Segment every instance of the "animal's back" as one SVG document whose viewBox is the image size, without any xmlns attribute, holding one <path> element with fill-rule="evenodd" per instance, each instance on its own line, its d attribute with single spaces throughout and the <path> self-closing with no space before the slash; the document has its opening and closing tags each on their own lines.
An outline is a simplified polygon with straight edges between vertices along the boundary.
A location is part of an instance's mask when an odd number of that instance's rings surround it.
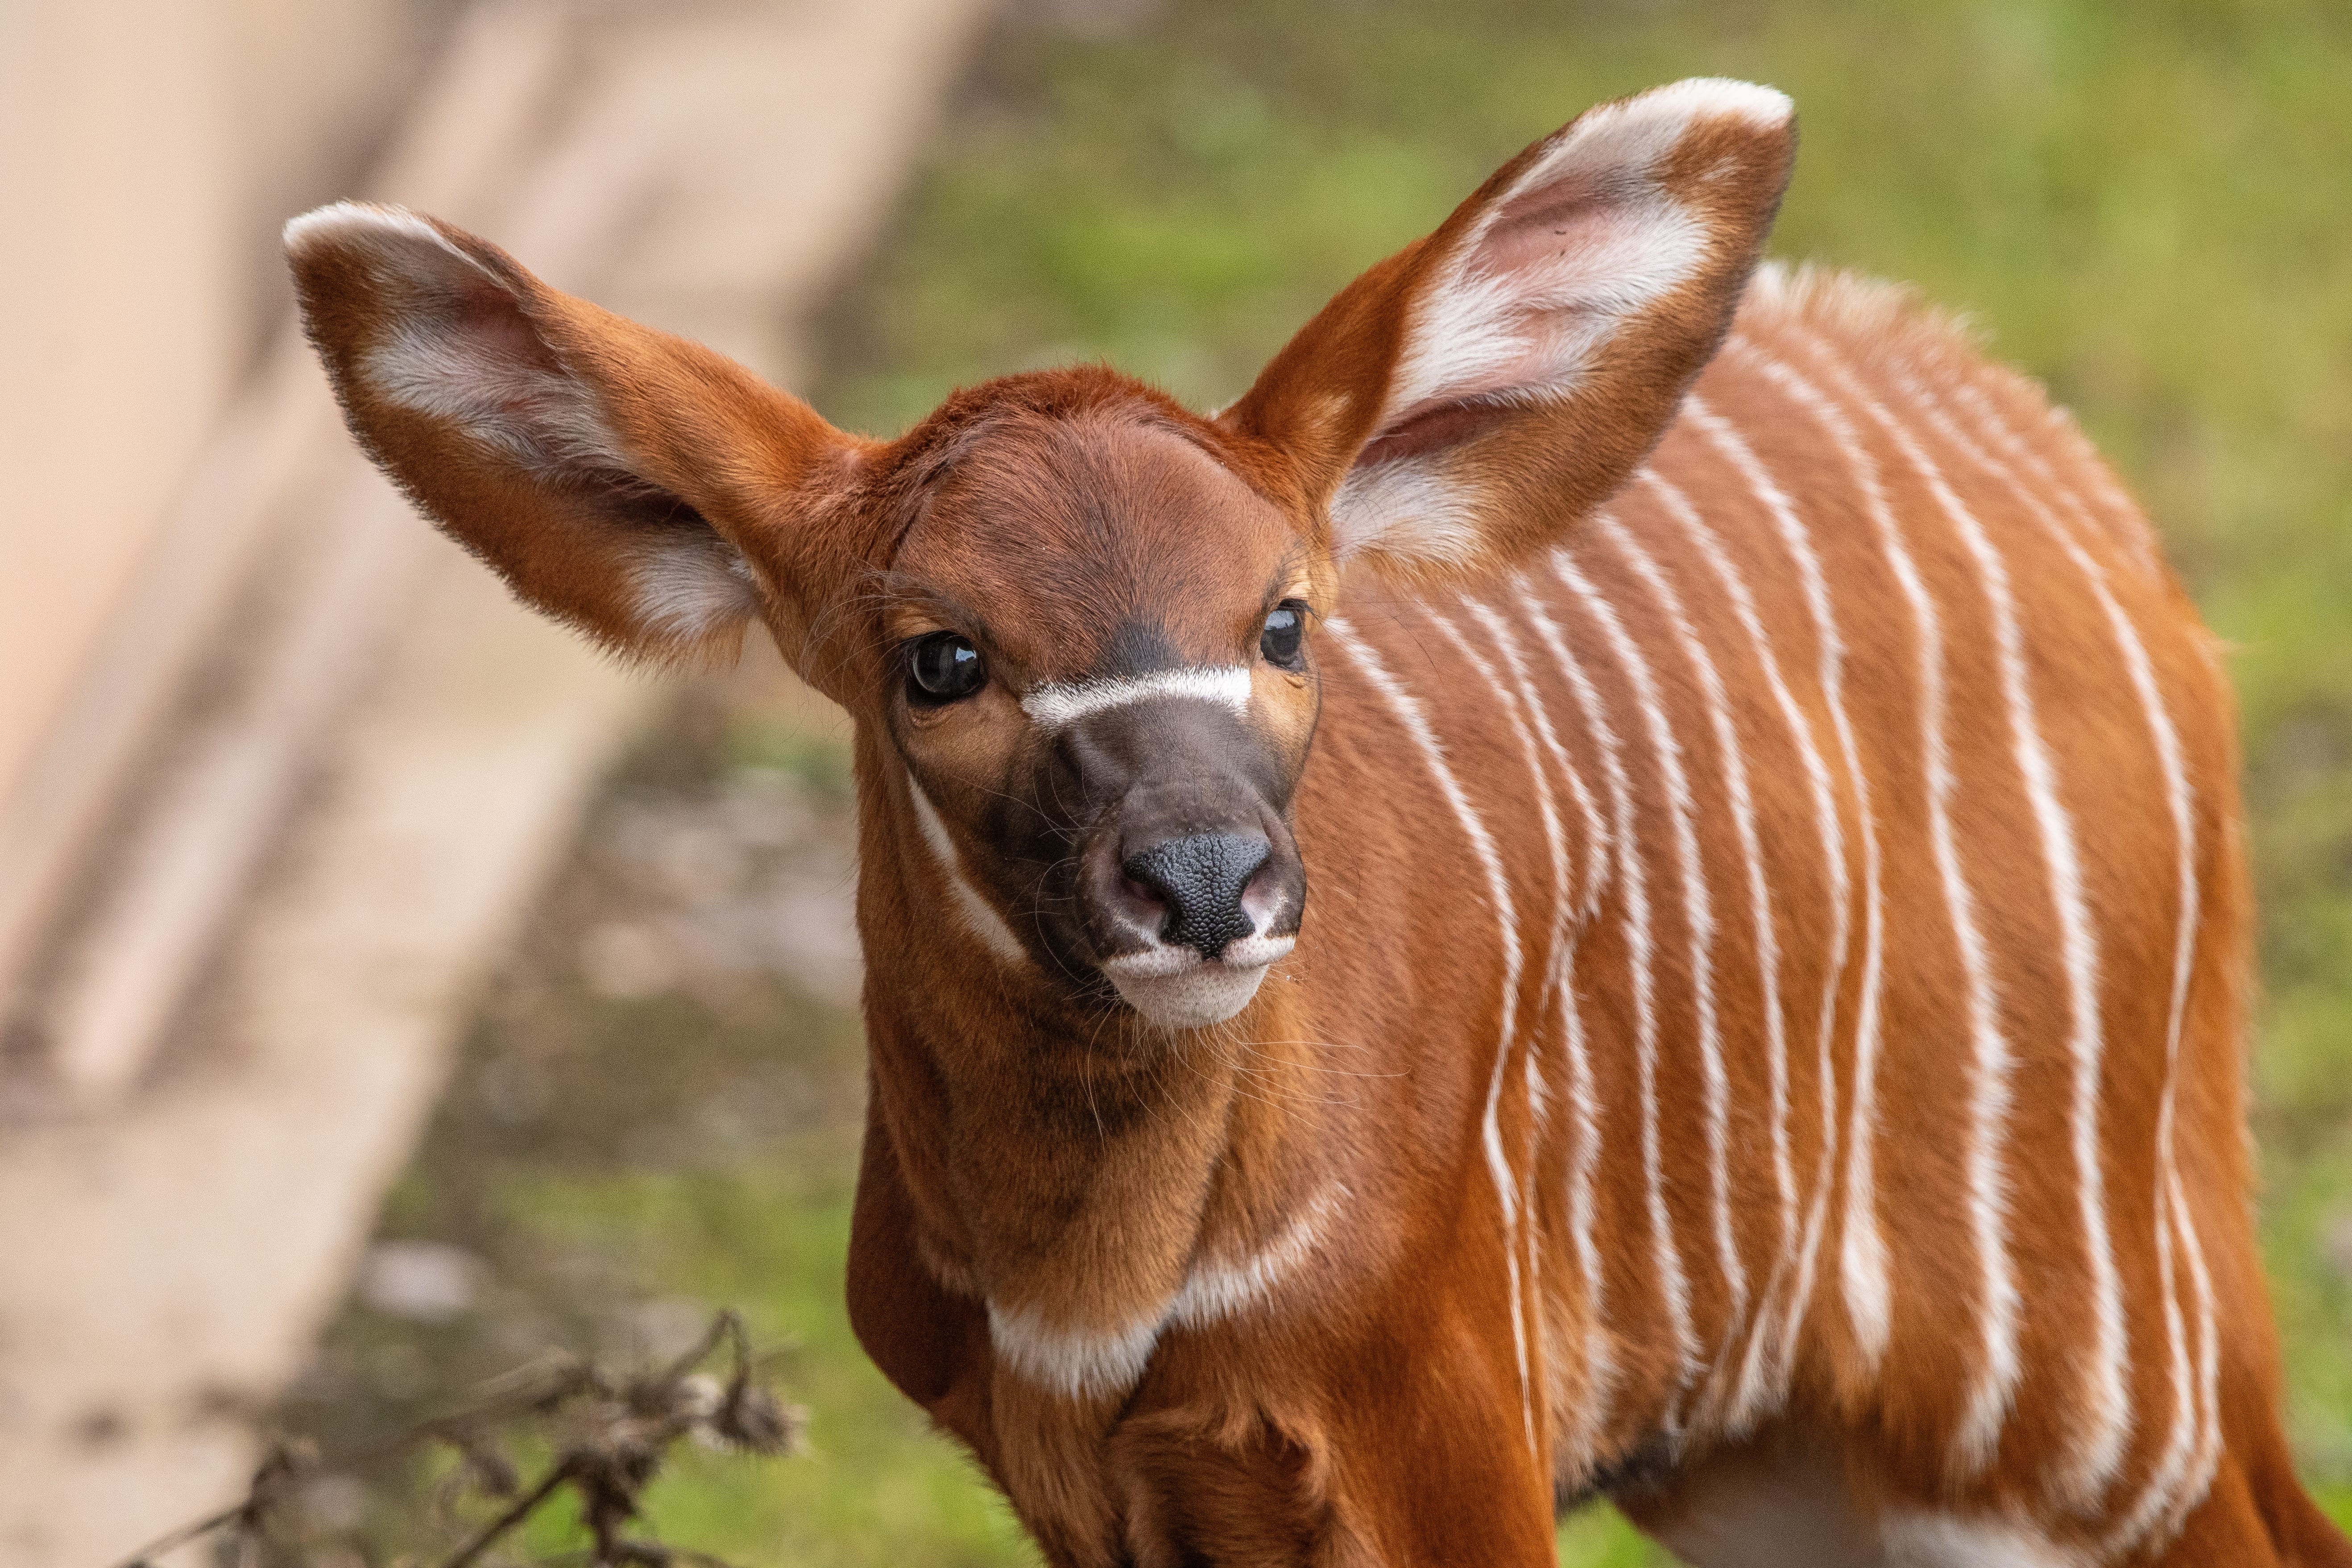
<svg viewBox="0 0 2352 1568">
<path fill-rule="evenodd" d="M 1643 472 L 1536 569 L 1456 595 L 1355 594 L 1326 645 L 1326 744 L 1301 812 L 1419 846 L 1418 866 L 1385 894 L 1423 939 L 1475 953 L 1488 1000 L 1465 1021 L 1465 1050 L 1500 1053 L 1476 1115 L 1525 1292 L 1525 1397 L 1555 1436 L 1563 1478 L 1741 1437 L 1800 1409 L 1866 1436 L 1893 1495 L 1975 1496 L 2118 1542 L 2171 1519 L 2203 1492 L 2220 1450 L 2224 1357 L 2269 1376 L 2262 1315 L 2228 1310 L 2261 1289 L 2243 1215 L 2238 1048 L 2246 921 L 2226 696 L 2209 638 L 2160 562 L 2148 527 L 2067 418 L 1938 319 L 1882 285 L 1767 272 Z"/>
</svg>

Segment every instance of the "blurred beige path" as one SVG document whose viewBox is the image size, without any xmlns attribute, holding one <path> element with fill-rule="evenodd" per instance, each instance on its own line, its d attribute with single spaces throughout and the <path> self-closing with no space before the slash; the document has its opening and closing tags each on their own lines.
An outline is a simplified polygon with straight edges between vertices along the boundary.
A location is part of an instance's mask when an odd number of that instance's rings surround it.
<svg viewBox="0 0 2352 1568">
<path fill-rule="evenodd" d="M 254 1458 L 240 1415 L 283 1388 L 340 1296 L 384 1184 L 413 1142 L 477 987 L 574 825 L 586 789 L 659 692 L 512 605 L 492 579 L 425 528 L 351 448 L 309 355 L 282 322 L 251 378 L 229 393 L 213 323 L 180 342 L 179 426 L 151 437 L 181 464 L 173 503 L 143 457 L 85 507 L 124 523 L 53 583 L 0 588 L 0 980 L 8 985 L 0 1082 L 0 1560 L 21 1568 L 98 1568 L 237 1492 Z M 583 3 L 484 5 L 457 15 L 363 194 L 425 207 L 498 239 L 552 282 L 725 349 L 789 386 L 802 369 L 791 326 L 871 236 L 971 36 L 983 0 Z M 304 87 L 312 133 L 367 109 L 367 50 L 392 47 L 343 0 L 339 46 Z M 164 279 L 166 308 L 215 307 L 235 245 L 195 258 L 163 241 L 144 248 L 142 276 L 186 263 L 217 275 Z M 20 487 L 0 528 L 10 547 L 55 498 Z M 115 437 L 135 447 L 155 410 L 125 395 Z M 29 27 L 68 66 L 91 38 Z M 93 6 L 132 26 L 142 5 Z"/>
</svg>

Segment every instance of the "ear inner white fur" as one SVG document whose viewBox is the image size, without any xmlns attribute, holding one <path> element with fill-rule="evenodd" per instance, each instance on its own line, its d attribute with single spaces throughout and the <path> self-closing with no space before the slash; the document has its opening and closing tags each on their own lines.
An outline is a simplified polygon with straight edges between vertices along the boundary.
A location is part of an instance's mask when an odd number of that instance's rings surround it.
<svg viewBox="0 0 2352 1568">
<path fill-rule="evenodd" d="M 381 288 L 404 304 L 398 326 L 369 352 L 360 372 L 373 391 L 392 404 L 446 421 L 525 466 L 551 474 L 590 466 L 625 471 L 630 465 L 591 395 L 537 338 L 510 285 L 423 219 L 404 211 L 345 202 L 301 216 L 286 225 L 286 242 L 295 252 L 332 245 L 362 254 Z"/>
<path fill-rule="evenodd" d="M 625 572 L 638 632 L 661 643 L 687 647 L 721 635 L 759 612 L 761 598 L 749 562 L 688 511 L 675 527 L 659 521 L 664 490 L 637 478 L 633 459 L 587 384 L 575 375 L 532 326 L 517 280 L 485 264 L 425 219 L 402 209 L 344 202 L 296 217 L 285 226 L 286 244 L 296 256 L 333 247 L 360 258 L 391 312 L 392 327 L 359 356 L 355 375 L 382 402 L 438 421 L 538 479 L 626 502 L 652 501 L 649 520 L 629 544 Z"/>
<path fill-rule="evenodd" d="M 682 643 L 697 642 L 759 613 L 761 601 L 750 563 L 730 545 L 706 530 L 665 530 L 677 536 L 643 546 L 632 579 L 637 622 L 651 635 Z"/>
<path fill-rule="evenodd" d="M 1686 81 L 1590 111 L 1562 132 L 1483 210 L 1423 284 L 1409 309 L 1405 334 L 1376 428 L 1381 435 L 1449 407 L 1538 404 L 1573 397 L 1602 348 L 1635 316 L 1685 286 L 1706 262 L 1713 237 L 1703 217 L 1661 183 L 1660 168 L 1695 125 L 1728 118 L 1763 131 L 1786 125 L 1793 110 L 1784 94 L 1750 84 L 1710 79 Z M 1462 563 L 1477 552 L 1476 495 L 1448 471 L 1444 446 L 1383 460 L 1377 450 L 1342 483 L 1330 506 L 1338 547 L 1343 559 L 1371 547 L 1438 563 Z"/>
</svg>

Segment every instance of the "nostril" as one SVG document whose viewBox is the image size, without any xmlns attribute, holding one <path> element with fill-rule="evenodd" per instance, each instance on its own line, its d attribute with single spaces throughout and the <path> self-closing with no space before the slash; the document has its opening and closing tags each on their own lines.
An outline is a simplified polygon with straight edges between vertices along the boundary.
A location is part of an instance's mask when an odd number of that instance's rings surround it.
<svg viewBox="0 0 2352 1568">
<path fill-rule="evenodd" d="M 1127 857 L 1121 867 L 1127 878 L 1169 911 L 1160 934 L 1166 942 L 1195 947 L 1205 958 L 1217 958 L 1230 942 L 1255 933 L 1255 921 L 1243 907 L 1243 895 L 1252 879 L 1271 857 L 1271 844 L 1263 837 L 1202 833 L 1165 840 Z"/>
</svg>

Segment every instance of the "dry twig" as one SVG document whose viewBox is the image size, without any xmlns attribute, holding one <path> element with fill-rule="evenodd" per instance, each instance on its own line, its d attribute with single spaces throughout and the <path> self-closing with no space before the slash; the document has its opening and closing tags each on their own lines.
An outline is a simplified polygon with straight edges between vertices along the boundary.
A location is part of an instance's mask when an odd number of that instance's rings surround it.
<svg viewBox="0 0 2352 1568">
<path fill-rule="evenodd" d="M 592 1568 L 727 1568 L 713 1557 L 626 1534 L 643 1492 L 675 1444 L 685 1437 L 762 1455 L 787 1455 L 798 1447 L 805 1415 L 783 1403 L 763 1380 L 740 1316 L 730 1310 L 718 1314 L 697 1344 L 667 1365 L 634 1377 L 614 1377 L 590 1361 L 561 1353 L 542 1358 L 492 1382 L 473 1405 L 326 1465 L 307 1445 L 275 1443 L 239 1502 L 159 1538 L 118 1568 L 152 1568 L 161 1555 L 211 1535 L 234 1543 L 241 1561 L 257 1560 L 290 1498 L 320 1475 L 361 1470 L 436 1445 L 451 1450 L 458 1461 L 453 1483 L 485 1498 L 512 1500 L 440 1563 L 438 1568 L 476 1568 L 490 1551 L 562 1494 L 572 1495 L 593 1543 L 581 1561 Z M 503 1445 L 518 1425 L 548 1436 L 556 1458 L 527 1490 Z M 703 1367 L 724 1347 L 729 1372 L 723 1384 Z"/>
</svg>

